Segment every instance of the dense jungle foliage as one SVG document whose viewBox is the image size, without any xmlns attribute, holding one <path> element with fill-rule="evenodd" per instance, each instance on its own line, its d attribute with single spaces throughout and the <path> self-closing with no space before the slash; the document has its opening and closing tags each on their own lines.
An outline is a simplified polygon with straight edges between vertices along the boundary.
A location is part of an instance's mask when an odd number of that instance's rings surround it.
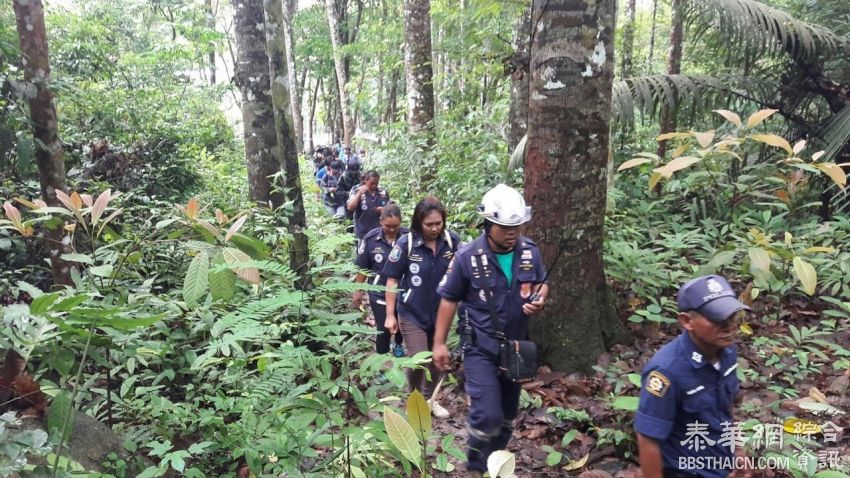
<svg viewBox="0 0 850 478">
<path fill-rule="evenodd" d="M 313 289 L 300 290 L 289 262 L 291 203 L 270 211 L 250 202 L 235 72 L 233 10 L 226 0 L 47 1 L 45 10 L 54 90 L 69 189 L 61 208 L 40 208 L 35 143 L 22 93 L 23 59 L 10 0 L 0 5 L 0 195 L 6 220 L 0 221 L 0 350 L 19 354 L 28 380 L 17 399 L 0 395 L 0 476 L 206 477 L 345 476 L 457 476 L 464 460 L 462 373 L 456 370 L 444 384 L 458 418 L 421 429 L 404 419 L 425 414 L 421 398 L 404 392 L 404 369 L 422 366 L 428 355 L 390 359 L 372 354 L 374 329 L 363 323 L 368 311 L 352 307 L 354 239 L 322 207 L 309 155 L 300 156 Z M 637 476 L 633 422 L 643 362 L 675 333 L 675 292 L 680 284 L 700 273 L 718 272 L 728 277 L 755 311 L 741 327 L 739 376 L 744 384 L 739 416 L 748 429 L 779 420 L 785 426 L 785 448 L 750 447 L 753 455 L 789 458 L 779 476 L 847 477 L 850 472 L 848 437 L 831 444 L 822 440 L 826 421 L 847 428 L 850 405 L 850 198 L 844 190 L 850 159 L 850 4 L 843 0 L 722 0 L 688 3 L 681 71 L 666 75 L 673 4 L 639 0 L 631 18 L 623 1 L 617 18 L 616 67 L 604 250 L 605 271 L 632 340 L 602 356 L 592 374 L 544 373 L 523 391 L 520 422 L 507 461 L 519 476 L 563 476 L 593 469 L 619 476 Z M 511 80 L 504 62 L 515 51 L 510 39 L 527 2 L 488 0 L 431 0 L 435 109 L 433 148 L 409 132 L 405 112 L 401 0 L 359 0 L 345 3 L 357 37 L 345 47 L 358 130 L 354 139 L 408 218 L 422 193 L 419 177 L 432 170 L 427 192 L 446 200 L 450 226 L 467 241 L 478 235 L 476 207 L 483 192 L 501 181 L 522 188 L 522 162 L 508 142 Z M 324 4 L 302 1 L 291 22 L 307 150 L 341 137 L 332 48 Z M 73 287 L 52 288 L 43 227 L 64 223 Z M 87 416 L 100 422 L 99 435 L 76 436 Z M 76 448 L 80 441 L 103 444 L 99 460 Z M 659 118 L 673 110 L 675 127 L 660 137 Z M 744 21 L 724 23 L 725 15 L 751 16 L 766 34 Z M 808 39 L 791 45 L 771 39 L 799 35 Z M 818 427 L 801 434 L 796 422 Z M 43 414 L 45 427 L 31 424 Z"/>
</svg>

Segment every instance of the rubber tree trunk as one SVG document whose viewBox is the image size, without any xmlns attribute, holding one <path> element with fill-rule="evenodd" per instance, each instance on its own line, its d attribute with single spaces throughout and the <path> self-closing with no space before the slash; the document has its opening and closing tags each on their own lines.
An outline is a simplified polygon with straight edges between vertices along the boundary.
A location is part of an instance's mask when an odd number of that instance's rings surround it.
<svg viewBox="0 0 850 478">
<path fill-rule="evenodd" d="M 343 142 L 345 146 L 351 146 L 354 133 L 354 127 L 353 116 L 351 110 L 351 102 L 347 92 L 348 78 L 346 63 L 346 55 L 341 51 L 344 45 L 342 37 L 340 33 L 340 22 L 339 15 L 336 9 L 334 0 L 325 0 L 328 21 L 329 25 L 338 90 L 340 111 L 342 118 Z"/>
<path fill-rule="evenodd" d="M 529 228 L 529 235 L 537 240 L 548 267 L 564 241 L 572 239 L 565 255 L 551 272 L 549 302 L 542 316 L 532 320 L 532 334 L 539 346 L 544 361 L 556 369 L 589 371 L 599 355 L 624 335 L 624 328 L 618 317 L 613 295 L 606 283 L 602 259 L 606 197 L 606 181 L 613 72 L 613 43 L 615 0 L 534 0 L 531 15 L 537 25 L 531 47 L 528 149 L 524 171 L 524 190 L 527 201 L 534 209 L 534 216 Z"/>
<path fill-rule="evenodd" d="M 679 74 L 681 70 L 684 19 L 683 0 L 672 0 L 671 6 L 672 14 L 668 53 L 667 72 L 668 75 Z M 676 128 L 676 109 L 668 107 L 666 102 L 661 104 L 660 119 L 660 134 L 671 132 Z M 659 157 L 663 158 L 666 152 L 667 142 L 660 142 L 657 149 L 657 153 Z"/>
<path fill-rule="evenodd" d="M 291 214 L 287 222 L 287 230 L 293 236 L 289 246 L 290 268 L 299 276 L 296 285 L 299 289 L 304 290 L 310 287 L 308 238 L 305 233 L 306 219 L 293 122 L 290 92 L 287 86 L 289 75 L 287 71 L 287 35 L 283 25 L 284 21 L 283 17 L 282 0 L 264 0 L 266 17 L 265 27 L 269 73 L 271 80 L 271 94 L 276 135 L 276 144 L 274 151 L 282 164 L 284 173 L 284 186 L 287 201 L 292 204 Z"/>
<path fill-rule="evenodd" d="M 286 58 L 293 125 L 294 127 L 295 142 L 298 154 L 303 153 L 304 145 L 304 138 L 302 108 L 302 99 L 303 81 L 298 80 L 295 55 L 295 40 L 292 26 L 297 8 L 297 0 L 283 0 L 283 17 L 284 21 L 283 25 L 285 37 L 286 53 Z"/>
<path fill-rule="evenodd" d="M 648 67 L 648 73 L 652 74 L 655 70 L 653 65 L 656 35 L 657 25 L 657 20 L 658 0 L 653 0 L 653 3 L 651 25 L 648 53 L 648 59 L 647 63 Z"/>
<path fill-rule="evenodd" d="M 13 3 L 21 51 L 26 60 L 24 64 L 24 76 L 25 84 L 22 90 L 30 110 L 30 118 L 33 128 L 36 161 L 39 173 L 40 185 L 42 199 L 50 206 L 62 207 L 54 191 L 59 190 L 65 192 L 65 170 L 62 150 L 58 135 L 58 122 L 53 94 L 50 88 L 51 72 L 49 61 L 49 54 L 42 0 L 14 0 Z M 55 286 L 72 285 L 69 264 L 61 259 L 61 255 L 66 252 L 63 242 L 63 229 L 60 225 L 45 230 L 53 282 Z"/>
<path fill-rule="evenodd" d="M 509 60 L 508 69 L 511 73 L 510 107 L 509 114 L 509 124 L 510 128 L 508 141 L 509 153 L 513 152 L 527 130 L 529 91 L 529 53 L 531 37 L 531 8 L 529 5 L 515 24 L 512 41 L 514 53 Z"/>
<path fill-rule="evenodd" d="M 256 203 L 274 208 L 283 204 L 283 196 L 280 192 L 273 194 L 272 176 L 281 171 L 281 164 L 273 149 L 277 144 L 274 116 L 270 94 L 269 61 L 265 45 L 263 0 L 233 0 L 234 20 L 237 55 L 235 78 L 241 93 L 245 150 L 248 174 L 250 199 Z"/>
<path fill-rule="evenodd" d="M 309 99 L 309 114 L 306 132 L 309 151 L 313 152 L 315 151 L 314 132 L 315 110 L 320 82 L 322 81 L 320 76 L 314 80 L 312 95 Z"/>
<path fill-rule="evenodd" d="M 623 49 L 621 57 L 621 78 L 631 78 L 634 74 L 634 61 L 633 57 L 634 51 L 634 41 L 636 25 L 635 23 L 636 13 L 636 0 L 628 0 L 626 3 L 626 9 L 625 13 L 626 19 L 622 32 L 623 36 L 623 42 L 622 40 Z"/>
<path fill-rule="evenodd" d="M 208 56 L 209 68 L 210 70 L 209 81 L 211 85 L 216 85 L 216 68 L 215 57 L 216 59 L 215 45 L 212 41 L 207 44 L 209 49 Z M 216 26 L 215 23 L 215 13 L 212 4 L 212 0 L 205 0 L 205 12 L 207 16 L 207 28 L 214 31 Z"/>
<path fill-rule="evenodd" d="M 424 140 L 425 150 L 420 157 L 428 157 L 434 143 L 434 101 L 431 35 L 430 0 L 403 0 L 404 43 L 408 124 L 411 134 Z M 423 165 L 420 186 L 424 191 L 435 175 L 436 166 L 430 162 L 436 158 L 430 157 L 431 161 Z"/>
</svg>

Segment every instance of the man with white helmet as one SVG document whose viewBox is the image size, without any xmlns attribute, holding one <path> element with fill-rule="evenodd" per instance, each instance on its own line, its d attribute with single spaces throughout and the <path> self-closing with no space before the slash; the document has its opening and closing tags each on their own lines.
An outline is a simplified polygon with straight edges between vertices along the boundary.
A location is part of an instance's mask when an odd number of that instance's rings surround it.
<svg viewBox="0 0 850 478">
<path fill-rule="evenodd" d="M 484 219 L 484 233 L 457 252 L 438 288 L 441 300 L 436 319 L 433 350 L 433 363 L 441 370 L 449 369 L 450 361 L 446 340 L 454 315 L 459 310 L 466 392 L 471 401 L 467 430 L 468 436 L 467 469 L 470 477 L 480 477 L 486 470 L 486 461 L 491 452 L 506 448 L 513 430 L 513 421 L 517 415 L 521 386 L 502 377 L 499 370 L 499 338 L 493 321 L 498 320 L 505 337 L 510 340 L 528 340 L 528 317 L 543 309 L 548 287 L 544 284 L 545 272 L 539 250 L 534 242 L 520 234 L 520 226 L 531 220 L 531 208 L 527 207 L 521 193 L 501 183 L 484 195 L 478 211 Z M 491 310 L 495 310 L 496 317 L 492 317 Z"/>
</svg>

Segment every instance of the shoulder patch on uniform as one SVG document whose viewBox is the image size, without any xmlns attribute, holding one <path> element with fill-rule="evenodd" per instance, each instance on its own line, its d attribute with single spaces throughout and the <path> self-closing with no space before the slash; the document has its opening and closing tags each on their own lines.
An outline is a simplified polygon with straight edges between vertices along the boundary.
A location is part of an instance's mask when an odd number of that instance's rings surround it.
<svg viewBox="0 0 850 478">
<path fill-rule="evenodd" d="M 398 244 L 394 246 L 391 252 L 388 257 L 389 262 L 398 262 L 401 256 L 402 251 Z"/>
<path fill-rule="evenodd" d="M 358 249 L 358 254 L 362 254 L 365 253 L 366 245 L 366 239 L 364 238 L 365 239 L 361 239 Z"/>
<path fill-rule="evenodd" d="M 670 387 L 670 380 L 659 371 L 652 371 L 647 377 L 645 388 L 647 392 L 657 397 L 662 398 Z"/>
</svg>

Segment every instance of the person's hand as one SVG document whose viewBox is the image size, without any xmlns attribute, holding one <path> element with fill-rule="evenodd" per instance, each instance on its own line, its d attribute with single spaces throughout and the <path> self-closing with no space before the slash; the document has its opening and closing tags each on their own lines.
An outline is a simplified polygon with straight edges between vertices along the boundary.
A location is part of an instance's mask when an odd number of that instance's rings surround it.
<svg viewBox="0 0 850 478">
<path fill-rule="evenodd" d="M 523 305 L 522 309 L 525 315 L 531 316 L 541 311 L 545 306 L 545 295 L 541 294 L 535 301 L 527 302 Z"/>
<path fill-rule="evenodd" d="M 365 185 L 361 185 L 358 189 L 358 194 L 365 194 L 367 191 L 368 193 L 368 187 Z"/>
<path fill-rule="evenodd" d="M 332 192 L 336 192 L 337 188 L 338 187 L 332 187 L 327 189 L 329 190 L 327 191 Z"/>
<path fill-rule="evenodd" d="M 448 348 L 445 344 L 434 344 L 432 352 L 432 357 L 433 363 L 438 370 L 443 371 L 447 371 L 450 366 L 450 356 Z"/>
<path fill-rule="evenodd" d="M 392 335 L 398 333 L 398 322 L 396 316 L 394 315 L 387 314 L 384 325 L 386 330 Z"/>
<path fill-rule="evenodd" d="M 353 293 L 352 298 L 352 303 L 351 303 L 353 308 L 358 309 L 361 307 L 363 299 L 363 291 L 358 290 Z"/>
<path fill-rule="evenodd" d="M 382 213 L 383 209 L 383 207 L 382 206 L 378 206 L 377 208 L 376 206 L 376 210 L 379 215 Z"/>
</svg>

